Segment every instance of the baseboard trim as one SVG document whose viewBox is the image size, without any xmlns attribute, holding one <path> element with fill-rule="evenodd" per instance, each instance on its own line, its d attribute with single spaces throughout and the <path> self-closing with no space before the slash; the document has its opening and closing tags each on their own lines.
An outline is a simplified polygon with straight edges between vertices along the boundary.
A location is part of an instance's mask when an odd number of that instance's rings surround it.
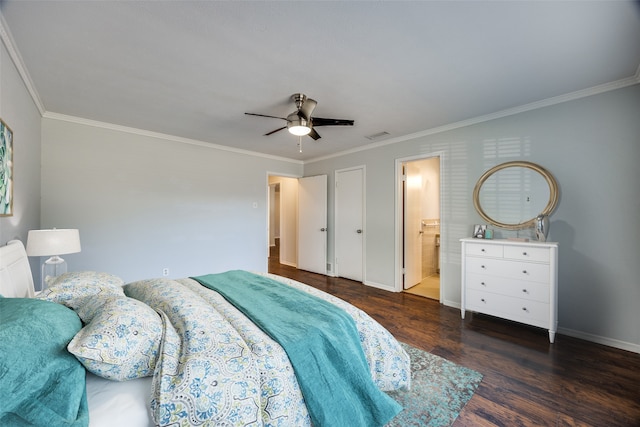
<svg viewBox="0 0 640 427">
<path fill-rule="evenodd" d="M 297 264 L 292 262 L 288 262 L 280 260 L 279 263 L 285 265 L 289 266 L 290 267 L 297 268 Z"/>
<path fill-rule="evenodd" d="M 449 307 L 455 308 L 459 310 L 460 310 L 461 306 L 461 304 L 462 303 L 448 300 L 443 300 L 443 302 L 442 304 Z"/>
<path fill-rule="evenodd" d="M 392 292 L 396 292 L 394 286 L 390 286 L 375 282 L 367 281 L 363 281 L 363 285 L 364 284 L 371 287 L 388 291 Z"/>
<path fill-rule="evenodd" d="M 640 345 L 611 338 L 583 332 L 566 328 L 558 328 L 558 334 L 565 335 L 608 346 L 640 354 Z"/>
<path fill-rule="evenodd" d="M 567 328 L 558 327 L 557 334 L 564 335 L 607 346 L 640 354 L 640 344 L 636 344 L 588 333 Z M 460 309 L 461 305 L 459 302 L 445 300 L 443 304 L 450 307 Z"/>
<path fill-rule="evenodd" d="M 557 333 L 559 334 L 581 339 L 603 345 L 640 354 L 640 344 L 632 343 L 592 334 L 566 328 L 558 328 Z M 397 292 L 394 287 L 370 281 L 365 281 L 364 284 L 368 286 L 392 292 Z M 461 305 L 459 302 L 444 300 L 442 304 L 449 307 L 460 309 Z"/>
</svg>

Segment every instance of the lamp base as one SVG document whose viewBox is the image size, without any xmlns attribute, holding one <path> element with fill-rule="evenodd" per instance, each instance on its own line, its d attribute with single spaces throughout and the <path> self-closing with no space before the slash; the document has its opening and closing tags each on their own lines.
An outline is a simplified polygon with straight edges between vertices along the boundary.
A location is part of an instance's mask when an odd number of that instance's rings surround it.
<svg viewBox="0 0 640 427">
<path fill-rule="evenodd" d="M 67 272 L 67 264 L 65 260 L 59 256 L 56 255 L 49 258 L 43 263 L 42 268 L 42 273 L 41 277 L 42 283 L 42 290 L 45 290 L 53 281 L 56 277 Z"/>
</svg>

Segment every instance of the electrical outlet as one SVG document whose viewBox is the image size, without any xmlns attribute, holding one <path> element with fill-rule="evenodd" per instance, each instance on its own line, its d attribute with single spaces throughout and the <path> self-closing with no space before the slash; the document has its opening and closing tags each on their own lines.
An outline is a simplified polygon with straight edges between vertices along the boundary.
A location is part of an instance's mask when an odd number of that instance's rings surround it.
<svg viewBox="0 0 640 427">
<path fill-rule="evenodd" d="M 168 276 L 169 274 L 169 268 L 163 268 L 162 273 L 163 276 Z"/>
</svg>

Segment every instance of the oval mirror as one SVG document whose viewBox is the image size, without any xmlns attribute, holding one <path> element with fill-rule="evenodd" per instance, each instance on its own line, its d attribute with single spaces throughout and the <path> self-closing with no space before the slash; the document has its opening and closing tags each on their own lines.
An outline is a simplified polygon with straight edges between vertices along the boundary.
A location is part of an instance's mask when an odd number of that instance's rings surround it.
<svg viewBox="0 0 640 427">
<path fill-rule="evenodd" d="M 550 215 L 556 207 L 558 199 L 558 186 L 553 176 L 545 169 L 534 163 L 523 161 L 513 161 L 497 165 L 485 172 L 479 179 L 474 189 L 473 196 L 474 206 L 482 218 L 488 223 L 494 226 L 511 230 L 534 227 L 537 215 Z"/>
</svg>

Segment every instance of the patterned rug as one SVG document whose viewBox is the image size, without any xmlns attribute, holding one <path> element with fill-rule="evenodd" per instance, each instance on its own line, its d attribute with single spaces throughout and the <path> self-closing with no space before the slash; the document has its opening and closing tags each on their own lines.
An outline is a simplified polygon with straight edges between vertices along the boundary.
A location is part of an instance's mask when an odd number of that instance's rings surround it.
<svg viewBox="0 0 640 427">
<path fill-rule="evenodd" d="M 440 357 L 402 343 L 411 360 L 412 379 L 411 390 L 391 392 L 387 393 L 405 408 L 386 427 L 409 427 L 413 426 L 446 427 L 451 426 L 464 406 L 471 398 L 482 379 L 482 375 L 475 371 L 458 365 Z"/>
</svg>

